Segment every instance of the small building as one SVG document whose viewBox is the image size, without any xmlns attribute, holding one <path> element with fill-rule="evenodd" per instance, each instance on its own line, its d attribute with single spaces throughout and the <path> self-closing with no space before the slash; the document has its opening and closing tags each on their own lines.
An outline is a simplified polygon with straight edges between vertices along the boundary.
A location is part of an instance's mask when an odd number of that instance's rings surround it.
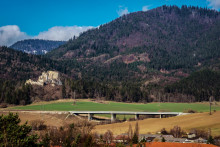
<svg viewBox="0 0 220 147">
<path fill-rule="evenodd" d="M 115 137 L 114 142 L 117 143 L 128 143 L 129 138 L 128 135 L 119 135 Z"/>
<path fill-rule="evenodd" d="M 196 134 L 192 133 L 188 133 L 187 136 L 189 139 L 195 138 L 196 136 Z"/>
<path fill-rule="evenodd" d="M 149 137 L 145 138 L 146 142 L 153 142 L 153 140 L 157 137 Z"/>
</svg>

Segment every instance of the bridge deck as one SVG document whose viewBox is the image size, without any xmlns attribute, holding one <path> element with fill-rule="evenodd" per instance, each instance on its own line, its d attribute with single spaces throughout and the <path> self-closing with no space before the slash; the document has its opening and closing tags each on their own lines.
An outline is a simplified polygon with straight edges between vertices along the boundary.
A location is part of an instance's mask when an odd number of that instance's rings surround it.
<svg viewBox="0 0 220 147">
<path fill-rule="evenodd" d="M 138 115 L 136 114 L 141 115 L 182 115 L 186 113 L 178 112 L 137 112 L 121 111 L 69 111 L 69 113 L 74 114 L 117 114 L 121 115 L 119 114 L 124 115 Z"/>
</svg>

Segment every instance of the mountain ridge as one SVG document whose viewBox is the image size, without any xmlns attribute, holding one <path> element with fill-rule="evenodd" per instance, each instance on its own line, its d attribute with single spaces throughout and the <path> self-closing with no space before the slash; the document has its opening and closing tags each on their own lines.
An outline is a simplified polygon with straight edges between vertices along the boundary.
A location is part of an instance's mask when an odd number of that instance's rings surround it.
<svg viewBox="0 0 220 147">
<path fill-rule="evenodd" d="M 36 39 L 25 39 L 27 40 L 22 40 L 17 42 L 10 46 L 10 48 L 14 48 L 13 49 L 22 51 L 28 53 L 32 54 L 41 55 L 45 54 L 50 51 L 56 48 L 65 43 L 67 42 L 65 41 L 54 41 L 50 40 Z"/>
<path fill-rule="evenodd" d="M 47 54 L 47 57 L 67 60 L 72 58 L 83 59 L 89 59 L 107 54 L 108 56 L 105 61 L 120 55 L 123 56 L 123 62 L 125 63 L 133 53 L 139 54 L 143 53 L 147 54 L 146 59 L 151 62 L 147 64 L 150 68 L 163 69 L 170 69 L 187 68 L 190 66 L 195 66 L 204 60 L 203 58 L 210 58 L 210 51 L 207 51 L 207 48 L 211 49 L 215 51 L 215 55 L 219 56 L 219 52 L 214 48 L 219 46 L 218 34 L 220 33 L 219 27 L 220 25 L 220 13 L 216 11 L 212 10 L 195 7 L 190 7 L 184 6 L 181 8 L 174 6 L 164 6 L 145 12 L 135 12 L 121 17 L 109 23 L 102 25 L 98 28 L 89 30 L 83 33 L 76 39 L 70 41 L 59 48 L 52 51 Z M 207 47 L 207 44 L 213 44 L 212 47 Z M 185 64 L 180 60 L 185 60 Z M 208 36 L 213 39 L 207 39 Z M 180 57 L 176 57 L 176 55 L 180 55 Z M 197 58 L 192 57 L 197 55 Z M 190 57 L 188 52 L 192 55 Z M 159 61 L 158 58 L 162 58 Z M 171 64 L 174 67 L 170 67 Z"/>
</svg>

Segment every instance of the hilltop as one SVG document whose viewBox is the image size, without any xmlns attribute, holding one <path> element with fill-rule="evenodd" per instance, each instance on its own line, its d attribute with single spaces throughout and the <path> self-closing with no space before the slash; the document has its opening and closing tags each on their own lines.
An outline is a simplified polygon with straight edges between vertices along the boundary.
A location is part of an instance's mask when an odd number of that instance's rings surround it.
<svg viewBox="0 0 220 147">
<path fill-rule="evenodd" d="M 16 81 L 26 80 L 29 78 L 35 78 L 41 74 L 41 72 L 48 70 L 55 70 L 62 71 L 63 68 L 65 68 L 61 66 L 58 61 L 56 61 L 46 58 L 42 56 L 38 56 L 29 54 L 14 50 L 10 48 L 4 47 L 0 47 L 0 65 L 1 69 L 0 73 L 1 79 L 15 80 Z"/>
<path fill-rule="evenodd" d="M 59 47 L 59 46 L 64 44 L 65 43 L 67 42 L 65 41 L 53 41 L 49 40 L 33 39 L 29 39 L 25 40 L 19 41 L 10 46 L 10 48 L 16 49 L 17 50 L 22 51 L 26 53 L 35 54 L 40 55 L 45 54 L 50 51 L 54 49 Z"/>
</svg>

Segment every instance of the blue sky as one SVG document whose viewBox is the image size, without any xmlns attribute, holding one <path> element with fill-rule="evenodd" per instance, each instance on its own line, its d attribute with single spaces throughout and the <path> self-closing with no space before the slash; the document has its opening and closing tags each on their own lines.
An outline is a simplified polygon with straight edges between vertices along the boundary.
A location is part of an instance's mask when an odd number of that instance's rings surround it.
<svg viewBox="0 0 220 147">
<path fill-rule="evenodd" d="M 219 10 L 220 6 L 220 0 L 0 0 L 0 19 L 1 17 L 0 26 L 0 45 L 8 45 L 20 39 L 33 38 L 39 38 L 53 40 L 66 40 L 70 36 L 77 35 L 81 32 L 86 30 L 92 27 L 95 27 L 113 20 L 123 14 L 139 11 L 151 9 L 165 4 L 168 5 L 189 5 L 212 8 L 218 10 Z M 13 35 L 13 30 L 17 34 Z M 60 33 L 59 37 L 55 36 Z"/>
</svg>

